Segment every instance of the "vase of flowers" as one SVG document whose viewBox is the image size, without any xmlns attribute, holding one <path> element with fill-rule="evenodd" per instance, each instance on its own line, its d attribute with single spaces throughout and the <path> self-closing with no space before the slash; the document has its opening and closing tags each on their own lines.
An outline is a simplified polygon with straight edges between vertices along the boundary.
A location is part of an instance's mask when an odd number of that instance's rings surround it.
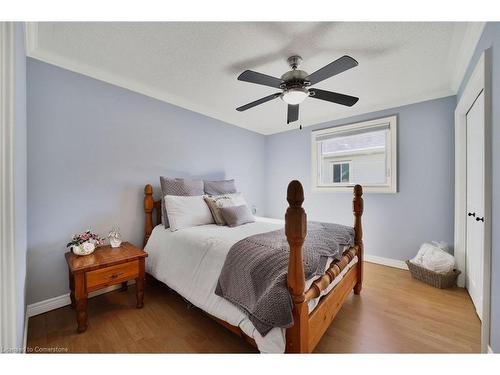
<svg viewBox="0 0 500 375">
<path fill-rule="evenodd" d="M 103 240 L 99 235 L 92 232 L 89 228 L 86 232 L 79 234 L 73 235 L 72 240 L 66 245 L 71 249 L 74 254 L 82 256 L 83 255 L 88 255 L 94 252 L 97 246 L 101 244 Z"/>
</svg>

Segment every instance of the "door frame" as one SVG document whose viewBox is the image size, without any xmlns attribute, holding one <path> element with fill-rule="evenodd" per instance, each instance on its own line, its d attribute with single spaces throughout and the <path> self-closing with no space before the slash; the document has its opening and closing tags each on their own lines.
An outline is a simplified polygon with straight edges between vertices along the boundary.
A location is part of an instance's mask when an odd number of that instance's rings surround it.
<svg viewBox="0 0 500 375">
<path fill-rule="evenodd" d="M 484 156 L 484 200 L 485 204 L 484 221 L 483 291 L 482 300 L 481 351 L 487 354 L 490 341 L 491 255 L 492 186 L 491 129 L 492 114 L 491 95 L 492 49 L 490 48 L 483 52 L 473 72 L 468 81 L 455 111 L 455 217 L 454 240 L 454 251 L 457 267 L 462 272 L 458 279 L 458 286 L 465 287 L 466 232 L 466 115 L 480 93 L 484 91 L 484 123 L 485 133 Z"/>
<path fill-rule="evenodd" d="M 15 275 L 15 233 L 14 222 L 15 216 L 14 160 L 15 87 L 14 76 L 14 22 L 0 22 L 0 121 L 0 230 L 0 306 L 1 310 L 0 317 L 0 351 L 16 348 L 16 291 L 15 286 L 16 282 Z"/>
</svg>

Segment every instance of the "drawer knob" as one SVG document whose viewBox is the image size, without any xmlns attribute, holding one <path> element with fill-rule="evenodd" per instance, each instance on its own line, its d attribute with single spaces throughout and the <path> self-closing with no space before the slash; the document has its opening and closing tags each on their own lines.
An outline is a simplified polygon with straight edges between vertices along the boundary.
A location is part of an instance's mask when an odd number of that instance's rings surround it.
<svg viewBox="0 0 500 375">
<path fill-rule="evenodd" d="M 119 276 L 123 274 L 124 273 L 116 273 L 111 275 L 111 279 L 115 279 L 119 277 Z"/>
</svg>

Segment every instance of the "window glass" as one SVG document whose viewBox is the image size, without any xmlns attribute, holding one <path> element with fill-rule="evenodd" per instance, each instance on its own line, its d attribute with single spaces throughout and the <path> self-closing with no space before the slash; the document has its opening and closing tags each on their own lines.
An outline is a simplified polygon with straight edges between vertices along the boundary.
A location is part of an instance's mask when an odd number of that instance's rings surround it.
<svg viewBox="0 0 500 375">
<path fill-rule="evenodd" d="M 333 164 L 333 182 L 341 182 L 341 165 L 339 164 Z"/>
</svg>

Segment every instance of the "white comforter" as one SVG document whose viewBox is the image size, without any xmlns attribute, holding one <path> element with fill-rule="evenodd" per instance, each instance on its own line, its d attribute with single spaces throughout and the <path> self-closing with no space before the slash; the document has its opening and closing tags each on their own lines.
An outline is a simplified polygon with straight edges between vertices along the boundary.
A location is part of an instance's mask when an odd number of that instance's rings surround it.
<svg viewBox="0 0 500 375">
<path fill-rule="evenodd" d="M 187 228 L 172 232 L 161 225 L 155 227 L 145 249 L 149 255 L 146 259 L 146 271 L 167 285 L 195 305 L 210 314 L 235 326 L 239 326 L 244 333 L 255 340 L 259 350 L 266 353 L 283 353 L 285 349 L 285 329 L 274 328 L 264 337 L 257 331 L 244 312 L 228 301 L 215 294 L 215 288 L 227 254 L 232 245 L 242 239 L 255 234 L 267 232 L 283 228 L 284 222 L 280 220 L 257 217 L 256 222 L 233 228 L 213 224 Z M 356 257 L 337 278 L 331 287 L 338 282 L 352 265 L 358 261 Z M 310 312 L 315 307 L 318 301 L 312 301 L 309 305 Z M 308 280 L 307 289 L 314 280 Z"/>
</svg>

